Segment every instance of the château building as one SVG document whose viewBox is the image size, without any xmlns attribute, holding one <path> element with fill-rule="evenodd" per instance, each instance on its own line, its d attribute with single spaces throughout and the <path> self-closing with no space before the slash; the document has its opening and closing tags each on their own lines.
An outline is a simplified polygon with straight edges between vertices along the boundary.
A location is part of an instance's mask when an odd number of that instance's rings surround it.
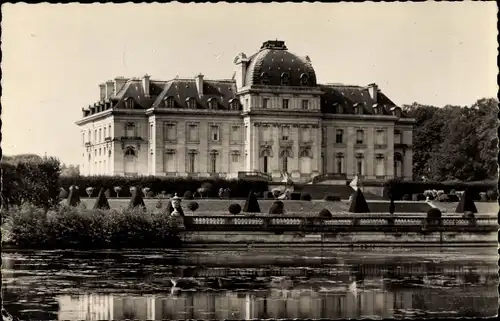
<svg viewBox="0 0 500 321">
<path fill-rule="evenodd" d="M 336 84 L 318 84 L 310 58 L 297 56 L 289 51 L 283 41 L 265 41 L 259 51 L 251 56 L 240 53 L 234 60 L 236 70 L 231 80 L 209 80 L 200 74 L 192 79 L 153 80 L 147 75 L 130 79 L 119 77 L 100 85 L 99 101 L 82 110 L 82 117 L 76 124 L 81 128 L 81 172 L 85 175 L 148 175 L 190 177 L 217 177 L 234 178 L 254 175 L 280 182 L 285 172 L 294 182 L 305 182 L 325 180 L 345 181 L 357 174 L 365 180 L 383 180 L 394 177 L 412 179 L 412 127 L 414 122 L 374 84 L 359 86 Z"/>
</svg>

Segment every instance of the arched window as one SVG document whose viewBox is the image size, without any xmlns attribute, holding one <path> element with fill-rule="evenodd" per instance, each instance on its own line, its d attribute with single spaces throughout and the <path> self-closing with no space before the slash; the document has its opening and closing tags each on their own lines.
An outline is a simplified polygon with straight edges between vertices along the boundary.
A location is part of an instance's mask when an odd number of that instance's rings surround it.
<svg viewBox="0 0 500 321">
<path fill-rule="evenodd" d="M 284 173 L 288 173 L 288 159 L 290 156 L 290 154 L 288 150 L 283 150 L 280 155 L 281 159 L 281 171 Z"/>
<path fill-rule="evenodd" d="M 134 98 L 128 97 L 125 100 L 125 108 L 129 109 L 133 109 L 135 104 L 134 100 L 132 99 Z"/>
<path fill-rule="evenodd" d="M 218 109 L 218 103 L 216 98 L 210 98 L 208 101 L 208 105 L 209 109 L 215 110 Z"/>
<path fill-rule="evenodd" d="M 165 104 L 166 108 L 174 108 L 174 98 L 171 96 L 167 97 L 166 97 L 164 101 L 165 101 Z"/>
<path fill-rule="evenodd" d="M 134 149 L 132 148 L 127 148 L 127 150 L 125 152 L 125 156 L 128 157 L 132 156 L 135 157 L 136 155 L 136 153 Z"/>
<path fill-rule="evenodd" d="M 233 110 L 239 110 L 240 108 L 239 100 L 235 98 L 234 98 L 230 100 L 229 101 L 230 109 Z"/>
<path fill-rule="evenodd" d="M 269 149 L 265 149 L 263 150 L 262 150 L 260 155 L 262 164 L 262 170 L 264 173 L 268 173 L 269 171 L 269 163 L 270 151 Z"/>
<path fill-rule="evenodd" d="M 190 97 L 186 99 L 187 105 L 189 109 L 196 109 L 196 100 L 194 98 Z"/>
</svg>

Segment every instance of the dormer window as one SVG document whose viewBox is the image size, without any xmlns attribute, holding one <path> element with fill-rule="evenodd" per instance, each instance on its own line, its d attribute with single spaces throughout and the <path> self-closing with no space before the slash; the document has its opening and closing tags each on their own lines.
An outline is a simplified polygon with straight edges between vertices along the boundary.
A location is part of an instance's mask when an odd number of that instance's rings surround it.
<svg viewBox="0 0 500 321">
<path fill-rule="evenodd" d="M 265 85 L 269 84 L 269 77 L 268 73 L 264 72 L 261 75 L 261 80 L 262 84 L 266 84 Z"/>
<path fill-rule="evenodd" d="M 303 73 L 300 78 L 302 86 L 303 85 L 307 85 L 309 80 L 309 76 L 307 74 Z"/>
<path fill-rule="evenodd" d="M 189 109 L 196 109 L 196 100 L 194 98 L 190 97 L 186 99 L 187 105 Z"/>
<path fill-rule="evenodd" d="M 208 105 L 209 109 L 215 110 L 218 109 L 218 103 L 216 99 L 214 98 L 210 98 L 208 101 Z"/>
<path fill-rule="evenodd" d="M 237 99 L 234 98 L 229 101 L 230 109 L 233 110 L 239 110 L 239 103 L 238 99 Z"/>
<path fill-rule="evenodd" d="M 129 97 L 125 99 L 125 108 L 129 109 L 133 109 L 134 107 L 134 102 L 133 98 Z"/>
<path fill-rule="evenodd" d="M 282 73 L 281 76 L 281 84 L 283 85 L 287 85 L 289 84 L 289 80 L 290 76 L 289 77 L 288 73 Z"/>
<path fill-rule="evenodd" d="M 174 98 L 171 96 L 165 98 L 165 104 L 166 108 L 174 108 Z"/>
</svg>

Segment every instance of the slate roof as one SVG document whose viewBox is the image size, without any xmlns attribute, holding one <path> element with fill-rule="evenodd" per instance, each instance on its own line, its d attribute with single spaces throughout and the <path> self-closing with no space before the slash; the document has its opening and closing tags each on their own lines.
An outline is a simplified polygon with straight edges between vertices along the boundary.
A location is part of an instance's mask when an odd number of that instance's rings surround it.
<svg viewBox="0 0 500 321">
<path fill-rule="evenodd" d="M 328 84 L 326 85 L 319 85 L 321 89 L 324 93 L 321 97 L 321 109 L 323 113 L 336 113 L 335 107 L 339 105 L 343 107 L 343 114 L 354 114 L 355 105 L 363 109 L 363 114 L 373 114 L 374 112 L 373 108 L 376 103 L 382 111 L 381 115 L 392 115 L 390 108 L 396 106 L 388 97 L 379 90 L 377 93 L 377 102 L 374 101 L 371 96 L 367 87 L 338 84 Z"/>
</svg>

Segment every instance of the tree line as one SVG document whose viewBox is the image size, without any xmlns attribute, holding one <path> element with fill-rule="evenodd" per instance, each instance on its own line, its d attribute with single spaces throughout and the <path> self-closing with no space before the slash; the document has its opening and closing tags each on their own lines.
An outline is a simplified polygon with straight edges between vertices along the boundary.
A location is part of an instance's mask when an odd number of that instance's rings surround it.
<svg viewBox="0 0 500 321">
<path fill-rule="evenodd" d="M 416 118 L 413 135 L 413 168 L 414 180 L 447 181 L 481 181 L 497 179 L 498 141 L 497 129 L 499 112 L 497 98 L 481 98 L 470 106 L 465 107 L 448 105 L 441 108 L 416 103 L 402 106 L 410 118 Z"/>
</svg>

